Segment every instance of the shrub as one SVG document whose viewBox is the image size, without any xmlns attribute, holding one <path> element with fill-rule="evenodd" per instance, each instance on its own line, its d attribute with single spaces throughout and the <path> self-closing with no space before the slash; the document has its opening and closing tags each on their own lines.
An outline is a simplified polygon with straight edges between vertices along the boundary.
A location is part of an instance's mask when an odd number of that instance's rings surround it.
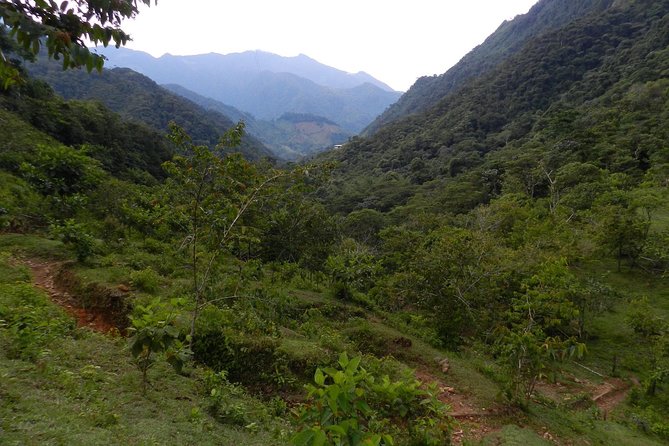
<svg viewBox="0 0 669 446">
<path fill-rule="evenodd" d="M 167 362 L 179 373 L 191 354 L 189 350 L 185 348 L 180 338 L 180 332 L 174 324 L 174 316 L 170 313 L 166 313 L 166 306 L 157 299 L 145 306 L 138 305 L 134 315 L 130 316 L 132 326 L 127 330 L 133 335 L 128 339 L 129 347 L 138 369 L 142 374 L 142 390 L 145 394 L 148 381 L 148 370 L 155 364 L 155 355 L 164 355 Z M 177 301 L 172 303 L 176 305 Z"/>
<path fill-rule="evenodd" d="M 145 292 L 152 294 L 156 293 L 159 289 L 161 278 L 159 274 L 154 271 L 151 267 L 147 267 L 141 270 L 130 272 L 130 281 L 133 287 Z"/>
<path fill-rule="evenodd" d="M 280 344 L 278 339 L 267 336 L 253 336 L 237 332 L 233 329 L 221 327 L 217 330 L 209 330 L 205 332 L 196 331 L 196 335 L 193 344 L 193 351 L 195 359 L 217 371 L 227 371 L 227 376 L 233 381 L 247 384 L 270 383 L 274 381 L 274 374 L 277 366 L 281 365 L 280 356 L 277 351 Z"/>
<path fill-rule="evenodd" d="M 208 398 L 208 411 L 215 419 L 222 423 L 242 427 L 251 425 L 254 421 L 266 419 L 268 416 L 267 409 L 259 404 L 250 404 L 248 396 L 242 387 L 229 381 L 225 371 L 215 372 L 209 371 L 205 377 L 205 382 Z"/>
<path fill-rule="evenodd" d="M 435 390 L 421 390 L 421 383 L 412 378 L 392 382 L 387 376 L 378 379 L 360 366 L 361 357 L 349 359 L 346 353 L 341 353 L 338 364 L 339 368 L 317 369 L 314 375 L 315 385 L 307 385 L 308 402 L 299 409 L 300 431 L 291 440 L 294 445 L 393 445 L 392 427 L 402 420 L 409 423 L 410 440 L 418 444 L 439 445 L 448 443 L 451 421 L 446 415 L 447 407 L 435 397 Z"/>
<path fill-rule="evenodd" d="M 50 229 L 53 236 L 63 242 L 73 250 L 79 261 L 84 262 L 94 253 L 94 237 L 87 232 L 85 225 L 76 222 L 72 219 L 67 219 L 60 223 L 53 224 Z"/>
</svg>

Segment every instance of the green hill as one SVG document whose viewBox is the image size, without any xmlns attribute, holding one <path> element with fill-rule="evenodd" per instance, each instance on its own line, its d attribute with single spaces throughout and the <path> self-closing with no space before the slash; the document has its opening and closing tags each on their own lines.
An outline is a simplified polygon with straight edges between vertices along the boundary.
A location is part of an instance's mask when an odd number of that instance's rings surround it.
<svg viewBox="0 0 669 446">
<path fill-rule="evenodd" d="M 373 137 L 358 139 L 328 157 L 341 163 L 341 176 L 345 189 L 333 188 L 329 200 L 336 208 L 349 211 L 363 206 L 384 210 L 407 203 L 411 196 L 431 196 L 430 202 L 442 202 L 441 211 L 461 212 L 488 200 L 500 192 L 512 174 L 517 158 L 529 153 L 536 166 L 544 162 L 552 171 L 571 161 L 590 162 L 614 172 L 626 172 L 637 179 L 653 165 L 661 165 L 667 157 L 663 145 L 652 141 L 662 141 L 666 136 L 663 115 L 647 109 L 631 112 L 629 103 L 641 91 L 662 89 L 666 63 L 667 30 L 666 2 L 630 2 L 584 17 L 556 31 L 542 35 L 528 42 L 523 49 L 489 72 L 473 79 L 442 100 L 430 110 L 386 126 Z M 473 191 L 458 198 L 451 188 L 463 190 L 468 187 Z M 535 194 L 548 191 L 544 177 Z M 495 178 L 487 179 L 484 173 L 495 170 Z M 440 200 L 452 201 L 452 205 L 446 205 Z"/>
<path fill-rule="evenodd" d="M 409 115 L 425 112 L 434 106 L 440 101 L 470 81 L 489 72 L 515 54 L 522 50 L 529 41 L 542 34 L 556 30 L 585 15 L 602 13 L 613 4 L 613 0 L 565 0 L 561 1 L 549 0 L 541 0 L 527 14 L 521 15 L 510 21 L 506 21 L 480 45 L 475 48 L 453 67 L 440 76 L 420 77 L 412 87 L 365 129 L 363 135 L 373 134 L 386 124 L 396 121 Z"/>
<path fill-rule="evenodd" d="M 147 77 L 131 70 L 118 68 L 91 75 L 83 70 L 63 71 L 59 64 L 52 62 L 40 61 L 27 67 L 32 75 L 47 82 L 61 95 L 67 99 L 92 100 L 98 101 L 127 119 L 143 123 L 161 132 L 166 132 L 169 121 L 174 121 L 188 131 L 197 142 L 214 147 L 226 130 L 232 127 L 234 123 L 227 117 L 218 112 L 206 110 L 192 102 L 187 100 L 164 89 Z M 264 157 L 273 158 L 272 154 L 263 144 L 253 137 L 246 136 L 239 149 L 249 159 L 258 160 Z"/>
</svg>

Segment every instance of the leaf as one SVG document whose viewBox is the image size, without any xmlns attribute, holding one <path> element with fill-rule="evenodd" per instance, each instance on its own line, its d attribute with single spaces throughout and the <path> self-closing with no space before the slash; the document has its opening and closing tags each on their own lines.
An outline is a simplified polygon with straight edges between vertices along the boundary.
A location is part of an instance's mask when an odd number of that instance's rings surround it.
<svg viewBox="0 0 669 446">
<path fill-rule="evenodd" d="M 327 437 L 325 433 L 321 430 L 317 430 L 312 441 L 312 445 L 315 446 L 321 446 L 325 445 L 327 441 Z"/>
<path fill-rule="evenodd" d="M 349 361 L 349 360 L 348 356 L 346 352 L 342 352 L 339 357 L 338 363 L 342 368 L 346 368 Z"/>
<path fill-rule="evenodd" d="M 311 428 L 298 433 L 291 439 L 291 443 L 295 446 L 312 446 L 320 443 L 316 443 L 316 441 L 326 435 L 321 431 L 314 428 Z M 319 437 L 318 433 L 322 434 Z M 324 444 L 324 441 L 319 444 Z"/>
<path fill-rule="evenodd" d="M 315 383 L 321 386 L 324 386 L 325 382 L 325 377 L 321 369 L 317 367 L 314 378 Z"/>
<path fill-rule="evenodd" d="M 349 374 L 353 374 L 358 368 L 360 364 L 362 358 L 361 356 L 357 356 L 357 357 L 351 359 L 347 367 L 347 373 Z"/>
<path fill-rule="evenodd" d="M 343 437 L 345 437 L 347 434 L 346 430 L 341 425 L 337 424 L 329 426 L 328 425 L 325 429 L 328 431 L 333 432 Z"/>
</svg>

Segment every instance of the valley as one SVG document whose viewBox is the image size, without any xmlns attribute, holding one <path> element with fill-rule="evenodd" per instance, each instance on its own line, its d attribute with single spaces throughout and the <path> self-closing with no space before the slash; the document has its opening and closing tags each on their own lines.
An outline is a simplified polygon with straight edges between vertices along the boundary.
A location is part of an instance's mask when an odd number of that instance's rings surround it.
<svg viewBox="0 0 669 446">
<path fill-rule="evenodd" d="M 492 35 L 443 74 L 422 77 L 404 94 L 365 73 L 351 74 L 319 63 L 307 56 L 284 57 L 260 51 L 163 57 L 112 46 L 119 30 L 101 34 L 106 67 L 97 72 L 98 57 L 75 39 L 62 47 L 46 28 L 33 45 L 39 26 L 14 3 L 0 2 L 0 304 L 0 443 L 91 445 L 200 444 L 223 445 L 663 445 L 669 438 L 669 0 L 539 0 L 527 13 L 503 22 Z M 115 25 L 140 13 L 119 11 Z M 45 3 L 44 10 L 57 17 L 68 13 Z"/>
</svg>

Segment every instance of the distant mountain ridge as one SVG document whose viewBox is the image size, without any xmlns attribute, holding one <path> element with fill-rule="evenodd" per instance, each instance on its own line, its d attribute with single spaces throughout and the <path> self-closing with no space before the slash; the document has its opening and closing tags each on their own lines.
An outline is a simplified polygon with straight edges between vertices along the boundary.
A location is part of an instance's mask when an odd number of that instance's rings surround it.
<svg viewBox="0 0 669 446">
<path fill-rule="evenodd" d="M 287 112 L 272 121 L 257 119 L 252 115 L 236 108 L 207 97 L 198 94 L 179 85 L 166 83 L 163 87 L 207 109 L 222 113 L 234 121 L 244 121 L 248 133 L 256 137 L 272 151 L 279 158 L 293 160 L 320 152 L 346 141 L 352 135 L 327 118 L 310 114 L 293 113 Z"/>
<path fill-rule="evenodd" d="M 107 67 L 127 67 L 144 74 L 160 84 L 178 84 L 194 92 L 233 106 L 264 120 L 277 119 L 286 112 L 312 114 L 325 117 L 351 133 L 358 133 L 390 105 L 400 97 L 401 93 L 393 91 L 390 87 L 365 73 L 350 74 L 322 64 L 304 55 L 288 58 L 260 51 L 253 51 L 223 55 L 214 53 L 191 56 L 175 56 L 167 54 L 157 59 L 147 53 L 127 49 L 97 48 L 99 52 L 108 58 Z"/>
<path fill-rule="evenodd" d="M 397 102 L 392 105 L 364 130 L 363 134 L 368 135 L 373 134 L 383 126 L 408 115 L 425 112 L 469 80 L 489 72 L 510 57 L 522 50 L 526 43 L 535 37 L 559 28 L 577 18 L 590 13 L 602 12 L 614 4 L 614 0 L 540 0 L 525 14 L 519 15 L 510 21 L 505 21 L 481 44 L 468 53 L 453 67 L 441 75 L 421 77 Z"/>
</svg>

